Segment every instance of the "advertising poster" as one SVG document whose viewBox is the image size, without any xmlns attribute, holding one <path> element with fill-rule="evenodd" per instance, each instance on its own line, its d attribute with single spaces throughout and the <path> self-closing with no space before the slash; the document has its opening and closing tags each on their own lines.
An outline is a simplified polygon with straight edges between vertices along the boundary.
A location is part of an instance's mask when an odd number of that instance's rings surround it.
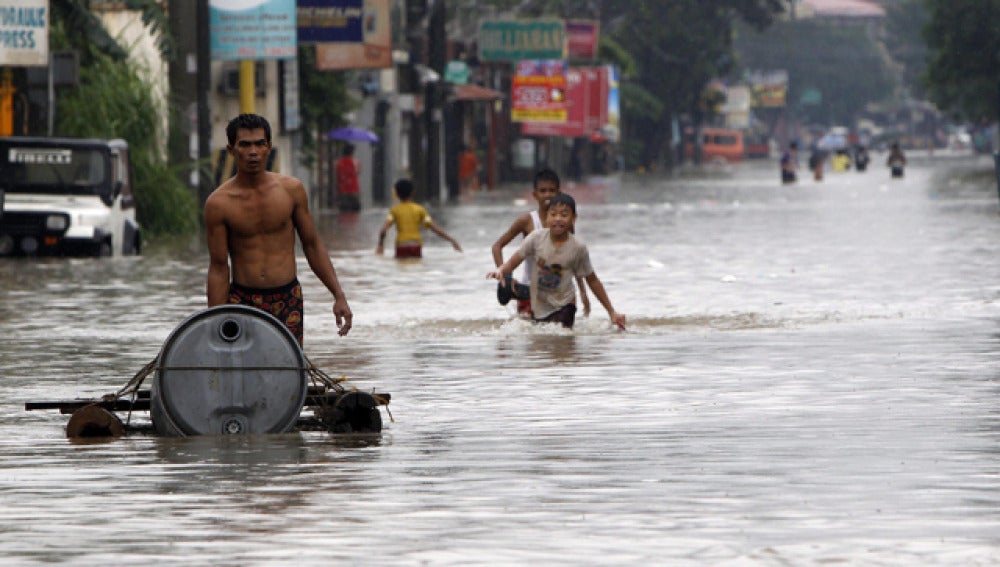
<svg viewBox="0 0 1000 567">
<path fill-rule="evenodd" d="M 785 107 L 788 83 L 788 73 L 784 70 L 773 70 L 771 71 L 756 71 L 749 73 L 747 78 L 751 85 L 752 101 L 752 106 L 756 108 L 780 108 Z"/>
<path fill-rule="evenodd" d="M 209 0 L 211 59 L 216 60 L 247 60 L 288 59 L 297 57 L 296 14 L 296 0 Z"/>
<path fill-rule="evenodd" d="M 390 17 L 390 0 L 298 0 L 298 20 L 299 42 L 316 44 L 317 70 L 334 70 L 388 68 L 392 66 L 391 22 Z"/>
<path fill-rule="evenodd" d="M 0 66 L 47 66 L 49 57 L 49 0 L 0 0 Z"/>
<path fill-rule="evenodd" d="M 566 97 L 567 117 L 566 121 L 561 123 L 545 122 L 522 122 L 522 134 L 526 136 L 546 136 L 579 137 L 585 136 L 587 132 L 587 113 L 589 106 L 589 91 L 584 70 L 570 67 L 566 75 Z"/>
<path fill-rule="evenodd" d="M 567 63 L 561 60 L 526 60 L 518 62 L 512 84 L 512 122 L 552 122 L 561 123 L 566 121 L 568 116 L 567 97 Z"/>
<path fill-rule="evenodd" d="M 607 120 L 603 129 L 608 140 L 615 143 L 620 141 L 621 123 L 621 107 L 620 103 L 619 70 L 613 64 L 606 67 L 608 90 Z"/>
</svg>

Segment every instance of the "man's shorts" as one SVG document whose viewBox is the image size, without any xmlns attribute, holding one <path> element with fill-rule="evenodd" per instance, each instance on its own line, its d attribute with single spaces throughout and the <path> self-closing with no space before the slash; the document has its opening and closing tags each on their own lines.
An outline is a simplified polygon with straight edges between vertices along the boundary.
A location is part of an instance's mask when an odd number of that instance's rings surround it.
<svg viewBox="0 0 1000 567">
<path fill-rule="evenodd" d="M 303 298 L 301 286 L 296 278 L 290 283 L 280 287 L 267 289 L 251 288 L 233 282 L 230 286 L 228 303 L 255 307 L 272 315 L 284 324 L 293 334 L 301 346 L 303 342 L 303 329 L 304 325 L 303 306 Z"/>
<path fill-rule="evenodd" d="M 556 322 L 561 323 L 564 327 L 572 329 L 575 321 L 575 314 L 577 309 L 575 304 L 567 304 L 558 310 L 543 318 L 539 319 L 534 319 L 535 322 L 542 323 Z"/>
</svg>

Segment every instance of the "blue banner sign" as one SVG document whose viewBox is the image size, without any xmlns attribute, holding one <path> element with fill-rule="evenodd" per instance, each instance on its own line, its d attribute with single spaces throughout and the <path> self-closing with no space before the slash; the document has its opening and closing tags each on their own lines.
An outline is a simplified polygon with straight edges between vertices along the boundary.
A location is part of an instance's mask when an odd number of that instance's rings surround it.
<svg viewBox="0 0 1000 567">
<path fill-rule="evenodd" d="M 215 60 L 250 60 L 295 58 L 297 54 L 296 19 L 296 0 L 209 0 L 211 43 L 211 57 Z"/>
</svg>

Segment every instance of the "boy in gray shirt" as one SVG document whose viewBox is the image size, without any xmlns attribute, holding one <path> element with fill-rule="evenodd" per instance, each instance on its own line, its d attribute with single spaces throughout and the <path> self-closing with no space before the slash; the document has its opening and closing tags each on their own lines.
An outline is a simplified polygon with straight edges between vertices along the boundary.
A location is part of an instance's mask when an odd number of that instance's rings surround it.
<svg viewBox="0 0 1000 567">
<path fill-rule="evenodd" d="M 488 273 L 486 277 L 497 279 L 503 285 L 507 276 L 527 257 L 533 257 L 535 264 L 530 285 L 531 304 L 533 319 L 537 322 L 560 322 L 564 327 L 572 328 L 576 314 L 574 278 L 583 277 L 593 293 L 605 308 L 614 324 L 624 329 L 625 316 L 615 311 L 600 280 L 592 267 L 586 245 L 575 238 L 571 231 L 576 219 L 576 201 L 566 193 L 559 193 L 550 200 L 547 215 L 547 228 L 533 231 L 526 237 L 518 251 L 496 270 Z"/>
</svg>

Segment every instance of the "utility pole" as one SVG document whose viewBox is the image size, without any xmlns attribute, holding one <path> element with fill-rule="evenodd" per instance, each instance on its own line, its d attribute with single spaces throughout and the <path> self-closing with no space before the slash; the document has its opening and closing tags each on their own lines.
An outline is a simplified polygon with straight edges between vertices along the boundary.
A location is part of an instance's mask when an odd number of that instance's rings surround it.
<svg viewBox="0 0 1000 567">
<path fill-rule="evenodd" d="M 435 199 L 442 200 L 442 138 L 444 119 L 443 99 L 445 94 L 443 81 L 447 52 L 447 45 L 445 0 L 431 0 L 428 28 L 428 36 L 429 66 L 439 77 L 437 81 L 427 81 L 425 93 L 427 140 L 427 189 Z"/>
<path fill-rule="evenodd" d="M 210 25 L 209 21 L 210 13 L 208 0 L 197 0 L 197 68 L 196 73 L 197 93 L 197 116 L 199 171 L 199 203 L 204 204 L 212 190 L 212 179 L 208 172 L 211 161 L 211 128 L 208 95 L 211 89 L 211 62 Z"/>
<path fill-rule="evenodd" d="M 403 78 L 405 82 L 405 92 L 416 98 L 421 92 L 421 78 L 417 66 L 424 63 L 425 22 L 428 0 L 406 0 L 406 38 L 409 49 L 409 64 Z M 415 187 L 414 201 L 419 201 L 424 198 L 428 187 L 426 173 L 428 169 L 427 162 L 423 157 L 425 152 L 423 123 L 419 120 L 412 120 L 409 139 L 411 177 Z M 427 113 L 429 109 L 425 103 L 423 112 Z"/>
<path fill-rule="evenodd" d="M 180 169 L 183 183 L 193 189 L 200 203 L 204 203 L 213 188 L 210 172 L 211 152 L 211 130 L 208 95 L 211 89 L 210 80 L 211 66 L 209 16 L 209 0 L 197 0 L 193 2 L 173 2 L 168 10 L 169 24 L 177 43 L 178 54 L 168 69 L 171 94 L 176 104 L 177 111 L 173 118 L 168 146 L 170 164 L 186 166 Z"/>
</svg>

